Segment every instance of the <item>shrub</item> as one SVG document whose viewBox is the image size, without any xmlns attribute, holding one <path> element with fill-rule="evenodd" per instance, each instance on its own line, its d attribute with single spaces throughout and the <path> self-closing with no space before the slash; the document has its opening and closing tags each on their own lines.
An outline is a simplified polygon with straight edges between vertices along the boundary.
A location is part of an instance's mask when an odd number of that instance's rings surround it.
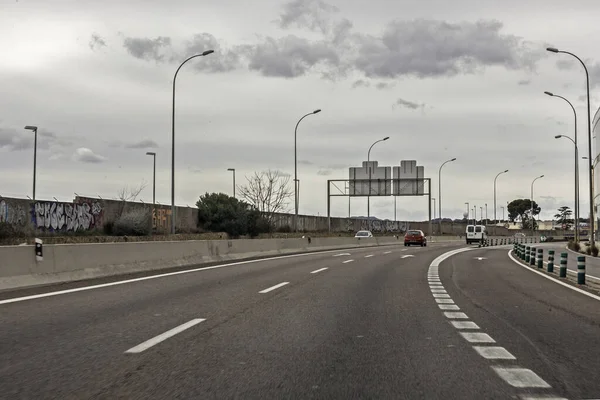
<svg viewBox="0 0 600 400">
<path fill-rule="evenodd" d="M 568 244 L 568 248 L 574 251 L 579 252 L 581 248 L 580 244 L 571 240 Z"/>
<path fill-rule="evenodd" d="M 0 239 L 4 239 L 11 238 L 16 236 L 16 232 L 13 226 L 10 224 L 6 222 L 0 222 Z"/>
<path fill-rule="evenodd" d="M 115 222 L 113 221 L 105 221 L 103 225 L 103 233 L 107 235 L 112 235 L 114 230 L 114 226 Z"/>
<path fill-rule="evenodd" d="M 143 208 L 138 208 L 124 212 L 114 223 L 113 228 L 113 234 L 119 236 L 131 235 L 134 236 L 147 236 L 151 234 L 152 230 L 152 222 L 150 210 Z"/>
<path fill-rule="evenodd" d="M 587 255 L 591 255 L 592 251 L 591 247 L 587 247 L 585 252 Z"/>
<path fill-rule="evenodd" d="M 283 233 L 291 233 L 292 231 L 292 227 L 291 229 L 290 225 L 283 225 L 285 226 L 281 226 L 276 229 L 276 232 Z"/>
<path fill-rule="evenodd" d="M 599 252 L 599 248 L 595 245 L 594 244 L 591 248 L 591 252 L 594 257 L 597 257 Z"/>
</svg>

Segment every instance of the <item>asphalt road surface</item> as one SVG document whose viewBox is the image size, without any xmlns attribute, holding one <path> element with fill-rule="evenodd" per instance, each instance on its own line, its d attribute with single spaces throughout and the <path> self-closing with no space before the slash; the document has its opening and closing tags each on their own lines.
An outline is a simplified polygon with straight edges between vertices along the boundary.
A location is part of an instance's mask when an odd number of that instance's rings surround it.
<svg viewBox="0 0 600 400">
<path fill-rule="evenodd" d="M 427 248 L 397 246 L 344 250 L 216 266 L 122 282 L 102 282 L 102 287 L 90 288 L 83 283 L 52 297 L 43 295 L 63 287 L 14 292 L 0 300 L 0 398 L 13 399 L 343 399 L 356 398 L 391 399 L 502 399 L 549 398 L 592 399 L 600 397 L 600 299 L 590 298 L 523 268 L 509 258 L 506 249 L 481 248 L 446 255 L 464 244 L 430 244 Z"/>
</svg>

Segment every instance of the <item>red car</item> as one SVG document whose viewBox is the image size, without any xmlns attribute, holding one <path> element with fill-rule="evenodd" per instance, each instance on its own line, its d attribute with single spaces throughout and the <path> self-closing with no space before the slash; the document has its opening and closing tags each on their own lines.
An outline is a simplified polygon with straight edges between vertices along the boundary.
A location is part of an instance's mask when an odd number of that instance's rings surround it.
<svg viewBox="0 0 600 400">
<path fill-rule="evenodd" d="M 414 244 L 419 245 L 423 247 L 427 246 L 427 240 L 424 234 L 421 230 L 410 230 L 406 232 L 404 239 L 404 245 L 407 246 Z"/>
</svg>

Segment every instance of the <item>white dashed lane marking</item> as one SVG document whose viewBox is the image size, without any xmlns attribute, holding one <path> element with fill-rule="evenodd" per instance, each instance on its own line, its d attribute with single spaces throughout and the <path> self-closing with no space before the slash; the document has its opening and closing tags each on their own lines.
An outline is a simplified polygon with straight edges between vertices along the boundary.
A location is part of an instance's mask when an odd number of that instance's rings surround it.
<svg viewBox="0 0 600 400">
<path fill-rule="evenodd" d="M 329 268 L 327 267 L 319 269 L 318 269 L 311 272 L 311 274 L 315 274 L 326 270 Z"/>
<path fill-rule="evenodd" d="M 383 254 L 389 254 L 392 252 L 390 251 L 387 251 L 383 252 Z"/>
<path fill-rule="evenodd" d="M 430 289 L 432 293 L 447 293 L 445 289 L 441 288 L 437 289 L 438 288 L 432 288 Z"/>
<path fill-rule="evenodd" d="M 442 310 L 460 310 L 460 309 L 457 305 L 453 304 L 438 304 L 439 308 Z"/>
<path fill-rule="evenodd" d="M 290 283 L 288 282 L 283 282 L 268 288 L 261 291 L 259 291 L 259 293 L 264 294 L 284 286 Z"/>
<path fill-rule="evenodd" d="M 365 258 L 368 258 L 373 257 L 373 254 L 368 254 L 370 255 L 365 255 Z"/>
<path fill-rule="evenodd" d="M 473 343 L 495 343 L 495 341 L 492 337 L 485 333 L 481 333 L 461 332 L 460 333 L 468 342 Z"/>
<path fill-rule="evenodd" d="M 476 329 L 476 330 L 480 329 L 478 325 L 471 321 L 451 321 L 451 323 L 455 328 L 460 329 Z"/>
<path fill-rule="evenodd" d="M 355 260 L 351 259 L 350 260 L 346 260 L 342 262 L 345 263 L 343 264 L 352 262 Z"/>
<path fill-rule="evenodd" d="M 514 368 L 492 367 L 497 374 L 511 386 L 519 388 L 550 388 L 550 385 L 531 370 L 523 368 Z"/>
<path fill-rule="evenodd" d="M 172 329 L 150 339 L 126 351 L 125 353 L 141 353 L 149 348 L 154 346 L 169 338 L 190 328 L 206 320 L 204 319 L 198 318 L 187 322 Z"/>
<path fill-rule="evenodd" d="M 465 313 L 461 312 L 444 312 L 444 316 L 447 318 L 452 319 L 468 319 L 468 317 Z"/>
<path fill-rule="evenodd" d="M 448 298 L 444 299 L 445 298 L 436 298 L 435 301 L 439 304 L 454 304 L 454 301 L 452 299 Z"/>
<path fill-rule="evenodd" d="M 513 360 L 517 359 L 503 347 L 474 346 L 473 348 L 483 357 L 487 359 L 502 359 Z"/>
<path fill-rule="evenodd" d="M 436 298 L 449 298 L 451 297 L 447 294 L 437 293 L 433 293 L 433 297 Z"/>
</svg>

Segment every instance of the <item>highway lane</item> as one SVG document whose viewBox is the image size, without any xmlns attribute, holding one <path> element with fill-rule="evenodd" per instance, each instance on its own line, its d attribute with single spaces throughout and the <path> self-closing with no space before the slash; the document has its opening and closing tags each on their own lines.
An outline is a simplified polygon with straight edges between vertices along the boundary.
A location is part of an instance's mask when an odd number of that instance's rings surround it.
<svg viewBox="0 0 600 400">
<path fill-rule="evenodd" d="M 250 312 L 261 312 L 278 298 L 278 293 L 313 282 L 330 282 L 333 270 L 343 274 L 379 265 L 388 261 L 395 266 L 414 264 L 421 255 L 445 251 L 446 247 L 440 245 L 423 248 L 397 246 L 346 250 L 295 257 L 286 257 L 163 277 L 57 296 L 0 305 L 0 341 L 1 345 L 0 392 L 15 398 L 37 397 L 43 392 L 45 398 L 80 398 L 95 394 L 102 397 L 97 388 L 111 387 L 119 377 L 131 375 L 130 360 L 123 355 L 125 351 L 153 337 L 194 319 L 206 319 L 196 325 L 195 330 L 209 331 L 239 319 L 259 330 L 265 327 L 243 317 Z M 285 286 L 263 294 L 258 292 L 284 282 L 291 282 Z M 306 292 L 299 290 L 299 297 L 308 296 Z M 185 354 L 186 345 L 180 350 Z M 339 296 L 332 290 L 331 296 Z M 137 395 L 130 392 L 127 397 Z"/>
<path fill-rule="evenodd" d="M 594 399 L 600 397 L 600 383 L 597 378 L 600 367 L 600 348 L 598 342 L 600 335 L 600 301 L 586 296 L 564 287 L 519 266 L 507 257 L 507 249 L 484 248 L 456 255 L 439 266 L 440 281 L 454 302 L 479 328 L 476 332 L 486 333 L 497 342 L 493 346 L 504 348 L 515 360 L 482 359 L 482 366 L 520 367 L 532 371 L 547 384 L 548 388 L 527 388 L 524 392 L 540 395 L 551 394 L 573 399 Z"/>
</svg>

